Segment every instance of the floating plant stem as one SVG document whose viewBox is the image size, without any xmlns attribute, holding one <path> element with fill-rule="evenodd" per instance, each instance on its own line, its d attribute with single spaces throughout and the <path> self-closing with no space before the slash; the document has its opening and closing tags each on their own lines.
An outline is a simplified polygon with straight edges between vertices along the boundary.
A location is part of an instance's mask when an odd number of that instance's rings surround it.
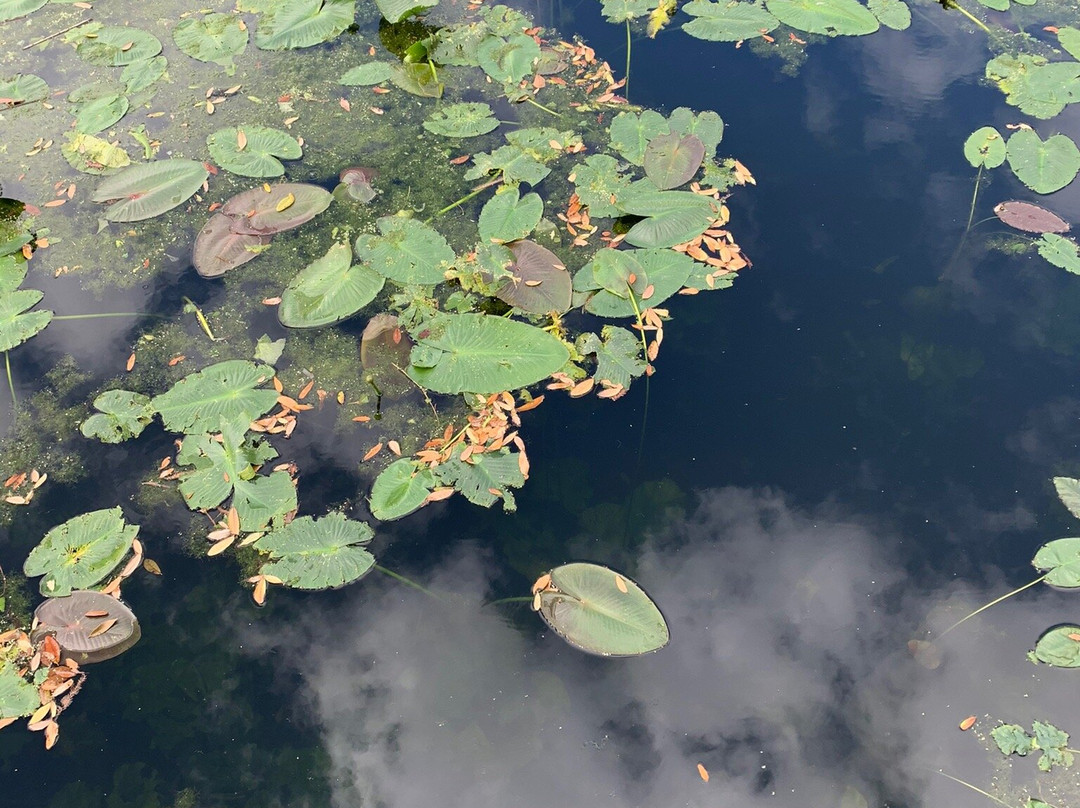
<svg viewBox="0 0 1080 808">
<path fill-rule="evenodd" d="M 965 231 L 965 237 L 971 228 L 982 174 L 984 166 L 984 164 L 980 164 L 978 168 L 969 214 Z"/>
<path fill-rule="evenodd" d="M 474 198 L 488 188 L 503 182 L 504 176 L 500 173 L 500 175 L 485 183 L 475 188 L 468 194 L 445 207 L 435 212 L 432 216 L 425 220 L 425 224 L 430 222 L 434 219 Z"/>
<path fill-rule="evenodd" d="M 199 307 L 189 298 L 185 296 L 182 299 L 186 305 L 194 312 L 200 325 L 211 341 L 219 341 L 214 335 L 207 319 Z"/>
<path fill-rule="evenodd" d="M 524 100 L 536 107 L 556 117 L 562 117 L 562 114 L 549 108 L 541 104 L 530 97 L 526 96 Z"/>
<path fill-rule="evenodd" d="M 627 103 L 629 103 L 630 69 L 631 65 L 631 35 L 630 20 L 629 17 L 625 20 L 626 40 L 626 51 L 627 49 L 626 60 L 624 93 Z"/>
<path fill-rule="evenodd" d="M 951 8 L 957 9 L 973 23 L 982 29 L 988 34 L 992 33 L 988 26 L 960 5 L 954 0 L 948 0 L 943 5 L 946 9 Z"/>
<path fill-rule="evenodd" d="M 638 301 L 631 285 L 627 284 L 630 300 L 634 309 L 639 334 L 643 350 L 643 354 L 647 367 L 649 362 L 648 350 L 643 319 Z M 646 388 L 641 430 L 639 440 L 637 460 L 639 469 L 643 458 L 647 422 L 650 386 L 650 377 L 646 372 L 645 381 Z"/>
<path fill-rule="evenodd" d="M 11 367 L 10 363 L 9 352 L 5 350 L 4 354 L 7 379 L 11 396 L 13 412 L 15 410 L 17 403 L 16 393 L 12 375 Z"/>
<path fill-rule="evenodd" d="M 376 564 L 374 569 L 392 578 L 437 600 L 442 601 L 443 598 L 419 584 L 404 576 L 380 565 Z"/>
<path fill-rule="evenodd" d="M 974 785 L 963 780 L 948 774 L 940 770 L 934 770 L 939 774 L 980 794 L 997 803 L 1005 808 L 1013 808 L 1013 806 Z"/>
<path fill-rule="evenodd" d="M 987 609 L 1043 581 L 1050 573 L 1046 573 L 1030 582 L 980 607 L 974 611 L 968 614 L 953 624 L 940 633 L 937 638 L 939 640 L 953 630 L 971 618 L 976 616 Z"/>
<path fill-rule="evenodd" d="M 532 596 L 517 596 L 513 597 L 503 598 L 488 602 L 484 604 L 484 607 L 513 603 L 530 603 L 534 600 Z"/>
<path fill-rule="evenodd" d="M 165 319 L 164 315 L 148 315 L 138 312 L 108 312 L 104 313 L 81 314 L 63 315 L 54 315 L 51 320 L 77 320 L 122 317 L 142 317 L 149 316 L 161 319 Z"/>
</svg>

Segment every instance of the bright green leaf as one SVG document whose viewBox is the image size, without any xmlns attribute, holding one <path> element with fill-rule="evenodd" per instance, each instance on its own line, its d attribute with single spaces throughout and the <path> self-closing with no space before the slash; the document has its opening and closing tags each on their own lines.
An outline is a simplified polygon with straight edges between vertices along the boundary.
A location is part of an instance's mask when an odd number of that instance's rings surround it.
<svg viewBox="0 0 1080 808">
<path fill-rule="evenodd" d="M 272 560 L 262 565 L 260 574 L 280 577 L 286 586 L 300 589 L 319 590 L 340 587 L 360 579 L 375 566 L 375 558 L 364 546 L 375 536 L 372 529 L 365 523 L 347 519 L 342 513 L 332 512 L 318 519 L 307 516 L 296 519 L 286 526 L 269 531 L 255 543 L 255 548 L 270 555 Z"/>
<path fill-rule="evenodd" d="M 302 270 L 292 279 L 284 291 L 278 311 L 279 319 L 283 325 L 290 327 L 308 328 L 328 325 L 350 317 L 372 301 L 384 285 L 384 278 L 366 265 L 351 265 L 352 251 L 348 243 L 334 243 L 326 254 Z"/>
<path fill-rule="evenodd" d="M 74 589 L 84 589 L 99 583 L 112 573 L 127 553 L 139 529 L 137 525 L 127 525 L 118 506 L 79 515 L 51 529 L 27 557 L 23 567 L 25 574 L 32 577 L 44 576 L 39 587 L 44 597 L 58 597 L 67 595 Z"/>
</svg>

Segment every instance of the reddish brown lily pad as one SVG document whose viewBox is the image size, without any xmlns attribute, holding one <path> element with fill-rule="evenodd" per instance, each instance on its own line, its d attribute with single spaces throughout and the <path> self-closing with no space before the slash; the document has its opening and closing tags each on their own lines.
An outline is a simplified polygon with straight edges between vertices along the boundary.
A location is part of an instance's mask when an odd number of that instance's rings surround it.
<svg viewBox="0 0 1080 808">
<path fill-rule="evenodd" d="M 380 313 L 371 318 L 365 327 L 361 337 L 360 358 L 366 376 L 370 376 L 386 398 L 397 398 L 409 391 L 411 384 L 401 370 L 409 366 L 413 342 L 400 326 L 397 316 L 386 313 Z"/>
<path fill-rule="evenodd" d="M 319 186 L 303 183 L 279 183 L 274 185 L 263 185 L 237 195 L 223 205 L 222 213 L 234 219 L 231 227 L 232 233 L 258 235 L 272 235 L 298 226 L 308 221 L 326 209 L 332 200 L 332 194 Z"/>
<path fill-rule="evenodd" d="M 256 257 L 272 240 L 271 235 L 256 235 L 232 232 L 231 227 L 235 220 L 225 214 L 215 214 L 206 223 L 196 238 L 193 251 L 193 263 L 199 275 L 209 278 L 218 277 Z"/>
<path fill-rule="evenodd" d="M 514 263 L 509 267 L 513 275 L 496 293 L 497 297 L 512 306 L 533 314 L 561 313 L 570 309 L 572 296 L 572 280 L 564 265 L 554 253 L 530 240 L 518 240 L 507 245 L 514 256 Z"/>
<path fill-rule="evenodd" d="M 67 596 L 47 599 L 35 610 L 36 627 L 31 638 L 35 642 L 49 634 L 54 635 L 66 659 L 70 658 L 82 665 L 103 661 L 117 656 L 135 645 L 141 636 L 141 630 L 134 614 L 126 605 L 109 595 L 94 590 L 76 590 Z"/>
<path fill-rule="evenodd" d="M 1064 233 L 1070 229 L 1070 225 L 1055 213 L 1033 204 L 1016 200 L 999 203 L 993 210 L 1001 221 L 1010 226 L 1026 232 L 1041 233 Z"/>
</svg>

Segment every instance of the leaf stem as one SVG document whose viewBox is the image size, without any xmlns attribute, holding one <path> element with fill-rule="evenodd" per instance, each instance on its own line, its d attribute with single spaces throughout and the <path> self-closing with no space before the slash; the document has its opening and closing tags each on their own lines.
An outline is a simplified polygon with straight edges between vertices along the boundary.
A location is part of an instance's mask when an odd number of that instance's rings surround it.
<svg viewBox="0 0 1080 808">
<path fill-rule="evenodd" d="M 484 607 L 499 605 L 510 603 L 530 603 L 534 600 L 532 596 L 517 596 L 513 597 L 503 598 L 488 602 L 484 604 Z"/>
<path fill-rule="evenodd" d="M 200 325 L 212 342 L 220 341 L 214 335 L 207 319 L 199 307 L 188 297 L 184 296 L 182 299 L 184 303 L 192 308 Z"/>
<path fill-rule="evenodd" d="M 969 12 L 963 7 L 953 0 L 951 7 L 955 8 L 965 16 L 972 22 L 982 29 L 988 34 L 992 33 L 988 26 Z"/>
<path fill-rule="evenodd" d="M 392 578 L 437 600 L 442 601 L 443 598 L 427 589 L 421 585 L 391 570 L 380 565 L 376 564 L 374 569 Z"/>
<path fill-rule="evenodd" d="M 1014 808 L 1011 805 L 968 782 L 948 774 L 940 770 L 934 770 L 939 774 L 980 794 L 997 803 L 1005 808 Z"/>
<path fill-rule="evenodd" d="M 950 626 L 943 631 L 937 636 L 937 640 L 939 640 L 953 630 L 958 627 L 969 619 L 979 614 L 989 608 L 1043 581 L 1049 575 L 1049 571 L 1043 575 L 1028 583 L 1018 588 L 1013 590 L 973 611 Z"/>
<path fill-rule="evenodd" d="M 13 381 L 9 355 L 8 351 L 4 351 L 6 374 L 12 401 L 13 415 L 17 406 L 17 400 L 15 387 Z"/>
<path fill-rule="evenodd" d="M 971 228 L 978 194 L 980 181 L 984 167 L 984 164 L 980 163 L 975 181 L 975 185 L 968 217 L 967 224 L 965 230 L 965 237 Z"/>
<path fill-rule="evenodd" d="M 631 285 L 627 283 L 628 292 L 637 320 L 639 334 L 643 350 L 643 355 L 647 365 L 649 362 L 647 340 L 646 342 L 644 323 L 642 317 L 641 310 L 638 303 L 633 289 Z"/>
<path fill-rule="evenodd" d="M 561 113 L 557 112 L 527 96 L 523 99 L 536 107 L 556 117 L 563 117 Z"/>
<path fill-rule="evenodd" d="M 498 184 L 504 181 L 504 176 L 500 173 L 497 177 L 475 188 L 468 194 L 447 206 L 436 212 L 424 222 L 429 223 L 436 218 L 449 211 L 463 204 L 481 193 L 488 188 Z"/>
<path fill-rule="evenodd" d="M 625 21 L 626 39 L 626 51 L 627 49 L 626 59 L 624 95 L 628 104 L 630 100 L 629 94 L 630 78 L 631 56 L 631 35 L 630 20 L 628 16 Z"/>
<path fill-rule="evenodd" d="M 110 312 L 106 313 L 79 314 L 67 315 L 54 315 L 51 320 L 72 320 L 93 319 L 122 317 L 156 316 L 154 315 L 146 315 L 140 312 Z"/>
</svg>

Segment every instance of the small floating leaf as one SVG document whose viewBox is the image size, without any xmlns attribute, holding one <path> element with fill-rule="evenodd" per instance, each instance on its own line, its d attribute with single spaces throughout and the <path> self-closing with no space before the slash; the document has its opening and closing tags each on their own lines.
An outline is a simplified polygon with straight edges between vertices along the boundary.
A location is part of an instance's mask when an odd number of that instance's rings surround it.
<svg viewBox="0 0 1080 808">
<path fill-rule="evenodd" d="M 1062 538 L 1044 544 L 1036 553 L 1031 564 L 1037 569 L 1046 573 L 1045 582 L 1050 585 L 1065 589 L 1073 589 L 1080 588 L 1080 538 Z"/>
<path fill-rule="evenodd" d="M 176 45 L 182 52 L 199 61 L 216 63 L 224 67 L 227 75 L 232 75 L 235 71 L 234 57 L 241 55 L 246 48 L 248 40 L 247 30 L 238 14 L 210 13 L 201 18 L 191 17 L 181 20 L 172 31 L 173 38 Z"/>
<path fill-rule="evenodd" d="M 1052 233 L 1044 233 L 1036 243 L 1041 256 L 1052 264 L 1074 274 L 1080 274 L 1080 246 L 1074 240 Z"/>
<path fill-rule="evenodd" d="M 154 36 L 146 32 L 125 26 L 106 26 L 97 30 L 93 38 L 86 37 L 76 46 L 76 54 L 92 64 L 106 66 L 122 66 L 154 57 L 161 52 L 161 42 Z"/>
<path fill-rule="evenodd" d="M 959 723 L 959 729 L 962 731 L 966 731 L 973 727 L 977 720 L 977 717 L 972 714 Z"/>
<path fill-rule="evenodd" d="M 26 276 L 26 263 L 16 263 L 16 258 L 0 258 L 0 351 L 8 351 L 34 336 L 47 326 L 52 320 L 53 312 L 49 310 L 28 311 L 44 297 L 40 290 L 18 288 Z"/>
<path fill-rule="evenodd" d="M 137 525 L 129 525 L 124 521 L 120 507 L 81 514 L 51 529 L 27 557 L 23 569 L 29 577 L 43 576 L 40 587 L 41 594 L 47 597 L 67 596 L 74 589 L 89 587 L 103 580 L 118 566 L 129 549 L 139 529 Z"/>
<path fill-rule="evenodd" d="M 403 285 L 432 285 L 440 283 L 445 279 L 445 272 L 454 260 L 455 256 L 444 237 L 429 225 L 415 220 L 392 216 L 379 218 L 377 225 L 381 235 L 362 235 L 357 238 L 355 246 L 357 258 L 385 277 Z"/>
<path fill-rule="evenodd" d="M 1053 483 L 1060 500 L 1065 506 L 1075 517 L 1080 518 L 1080 480 L 1060 476 L 1053 478 Z"/>
<path fill-rule="evenodd" d="M 49 91 L 48 84 L 38 76 L 30 74 L 16 74 L 12 79 L 0 80 L 0 97 L 6 101 L 0 101 L 0 105 L 14 106 L 43 100 L 48 97 Z"/>
<path fill-rule="evenodd" d="M 1022 129 L 1013 133 L 1007 144 L 1007 157 L 1009 164 L 1017 178 L 1037 193 L 1049 194 L 1070 184 L 1080 170 L 1080 151 L 1071 139 L 1061 134 L 1052 135 L 1044 141 L 1031 129 Z"/>
<path fill-rule="evenodd" d="M 604 656 L 635 656 L 658 650 L 669 642 L 668 627 L 660 611 L 644 591 L 633 581 L 621 575 L 628 592 L 624 594 L 616 584 L 614 571 L 606 567 L 588 563 L 570 563 L 550 571 L 552 588 L 540 592 L 541 600 L 540 615 L 551 628 L 570 644 L 584 651 Z"/>
<path fill-rule="evenodd" d="M 348 86 L 373 86 L 384 82 L 390 78 L 394 67 L 389 63 L 380 61 L 362 64 L 350 69 L 339 78 L 339 83 Z"/>
<path fill-rule="evenodd" d="M 396 23 L 414 14 L 437 5 L 440 0 L 376 0 L 376 6 L 389 23 Z"/>
<path fill-rule="evenodd" d="M 869 9 L 879 21 L 883 25 L 894 30 L 903 31 L 910 27 L 912 18 L 910 8 L 903 0 L 869 0 L 867 5 Z"/>
<path fill-rule="evenodd" d="M 1062 233 L 1070 230 L 1070 225 L 1060 217 L 1046 209 L 1030 203 L 1014 200 L 997 204 L 993 210 L 1000 220 L 1011 227 L 1028 232 L 1041 233 Z"/>
<path fill-rule="evenodd" d="M 993 127 L 985 126 L 972 133 L 965 142 L 963 149 L 965 157 L 973 167 L 996 168 L 1004 162 L 1006 157 L 1006 142 L 999 132 Z"/>
<path fill-rule="evenodd" d="M 207 137 L 207 146 L 214 161 L 224 169 L 241 176 L 260 178 L 279 177 L 285 172 L 281 160 L 297 160 L 302 158 L 302 148 L 294 137 L 284 131 L 262 126 L 246 125 L 241 128 L 230 128 L 217 131 Z"/>
<path fill-rule="evenodd" d="M 517 187 L 509 187 L 502 189 L 489 199 L 482 209 L 478 221 L 478 227 L 481 239 L 486 242 L 509 242 L 527 237 L 540 221 L 543 215 L 544 203 L 537 193 L 530 193 L 522 197 Z"/>
<path fill-rule="evenodd" d="M 118 443 L 139 435 L 154 417 L 154 411 L 150 403 L 150 398 L 141 394 L 123 390 L 111 390 L 99 395 L 92 404 L 99 412 L 95 413 L 82 423 L 80 430 L 83 436 L 96 438 L 104 443 Z"/>
<path fill-rule="evenodd" d="M 385 521 L 393 520 L 405 516 L 423 506 L 428 495 L 437 483 L 431 471 L 406 458 L 402 458 L 393 462 L 382 471 L 373 483 L 370 499 L 370 506 L 373 517 Z"/>
<path fill-rule="evenodd" d="M 474 102 L 467 102 L 449 105 L 433 112 L 423 123 L 423 127 L 432 133 L 448 137 L 460 138 L 477 136 L 494 130 L 499 124 L 490 106 L 486 103 Z"/>
<path fill-rule="evenodd" d="M 105 218 L 114 222 L 131 222 L 152 218 L 180 205 L 192 196 L 208 178 L 209 172 L 201 162 L 174 158 L 129 167 L 102 182 L 92 196 L 93 202 L 106 202 L 117 200 L 105 212 Z"/>
</svg>

